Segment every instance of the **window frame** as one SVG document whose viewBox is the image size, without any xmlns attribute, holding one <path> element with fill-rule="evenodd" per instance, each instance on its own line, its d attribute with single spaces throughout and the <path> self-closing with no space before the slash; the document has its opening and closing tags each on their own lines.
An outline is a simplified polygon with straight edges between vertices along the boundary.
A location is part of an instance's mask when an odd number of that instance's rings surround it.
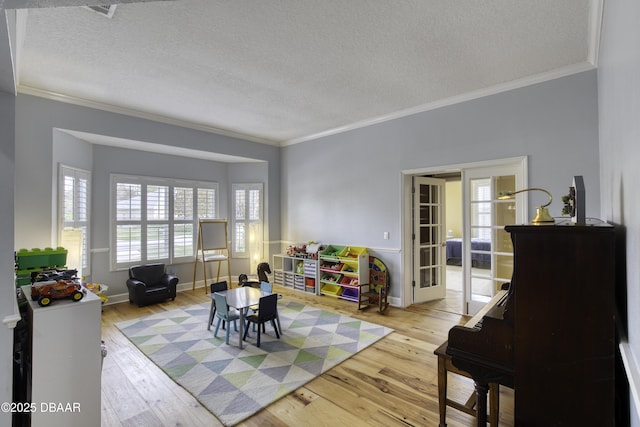
<svg viewBox="0 0 640 427">
<path fill-rule="evenodd" d="M 91 274 L 90 240 L 91 232 L 91 173 L 90 171 L 60 163 L 58 165 L 58 197 L 57 238 L 60 245 L 63 241 L 63 233 L 65 229 L 81 230 L 82 234 L 82 266 L 74 266 L 80 269 L 83 276 Z M 76 180 L 86 179 L 86 190 L 84 196 L 85 216 L 85 220 L 77 219 L 82 215 L 76 210 L 80 205 L 79 200 L 82 196 L 77 190 L 78 186 L 74 186 L 74 192 L 73 197 L 74 201 L 73 212 L 74 220 L 70 221 L 65 220 L 65 214 L 67 210 L 65 192 L 66 185 L 65 180 L 66 176 L 71 176 Z"/>
<path fill-rule="evenodd" d="M 231 251 L 232 257 L 244 259 L 251 257 L 250 232 L 251 224 L 257 224 L 259 235 L 258 252 L 262 254 L 262 244 L 263 238 L 262 234 L 264 229 L 264 183 L 232 183 L 231 230 Z M 249 195 L 251 190 L 259 192 L 259 205 L 258 209 L 259 219 L 251 220 L 248 215 L 243 219 L 238 219 L 236 196 L 237 191 L 245 191 L 245 204 L 247 212 L 250 206 Z M 244 230 L 245 230 L 244 238 L 240 239 L 237 234 L 237 224 L 245 224 Z M 238 250 L 239 240 L 243 240 L 245 251 Z"/>
<path fill-rule="evenodd" d="M 190 262 L 194 262 L 198 235 L 198 221 L 202 214 L 201 207 L 198 201 L 203 189 L 207 194 L 207 201 L 214 205 L 204 212 L 207 217 L 216 216 L 219 208 L 219 183 L 213 182 L 118 174 L 110 174 L 110 185 L 110 267 L 112 271 L 126 270 L 133 265 L 148 263 L 157 263 L 174 264 Z M 127 224 L 140 226 L 140 260 L 118 261 L 118 226 Z M 119 184 L 140 185 L 140 214 L 138 219 L 118 220 L 118 200 L 117 193 Z M 149 227 L 160 226 L 167 224 L 167 233 L 166 240 L 168 247 L 166 257 L 156 258 L 149 258 L 148 235 Z M 166 220 L 161 218 L 148 218 L 148 191 L 149 187 L 167 188 L 166 195 Z M 191 225 L 191 248 L 188 255 L 176 255 L 176 228 L 180 225 Z M 191 189 L 191 203 L 184 207 L 191 215 L 187 218 L 176 218 L 176 196 L 175 189 Z M 210 192 L 214 193 L 212 198 Z"/>
</svg>

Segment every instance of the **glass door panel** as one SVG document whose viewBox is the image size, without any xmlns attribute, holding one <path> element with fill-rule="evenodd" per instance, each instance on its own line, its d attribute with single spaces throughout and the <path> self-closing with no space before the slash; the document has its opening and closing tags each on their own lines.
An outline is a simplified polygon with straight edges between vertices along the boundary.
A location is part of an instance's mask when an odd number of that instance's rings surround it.
<svg viewBox="0 0 640 427">
<path fill-rule="evenodd" d="M 446 297 L 445 270 L 444 214 L 444 180 L 420 177 L 415 177 L 414 182 L 414 244 L 414 272 L 413 276 L 414 288 L 413 302 L 422 302 Z"/>
<path fill-rule="evenodd" d="M 502 284 L 511 280 L 513 269 L 513 250 L 509 234 L 504 229 L 504 225 L 515 224 L 522 215 L 522 210 L 515 200 L 498 200 L 498 195 L 503 192 L 516 190 L 522 179 L 521 165 L 505 165 L 505 166 L 471 169 L 464 171 L 465 195 L 468 205 L 468 214 L 465 218 L 465 229 L 463 269 L 466 280 L 465 292 L 466 314 L 474 314 L 488 302 Z"/>
<path fill-rule="evenodd" d="M 503 229 L 498 229 L 494 230 L 495 236 L 493 240 L 495 247 L 495 252 L 500 252 L 513 253 L 513 247 L 510 234 Z M 505 224 L 514 224 L 515 222 L 510 223 Z"/>
<path fill-rule="evenodd" d="M 514 191 L 516 187 L 516 182 L 515 175 L 510 175 L 506 176 L 498 176 L 494 177 L 495 187 L 495 191 L 494 195 L 496 199 L 500 193 L 503 193 L 509 191 Z"/>
<path fill-rule="evenodd" d="M 487 303 L 493 295 L 493 289 L 491 273 L 491 243 L 492 221 L 492 178 L 471 179 L 471 193 L 470 205 L 471 209 L 470 222 L 470 239 L 467 239 L 470 264 L 470 287 L 472 300 Z"/>
<path fill-rule="evenodd" d="M 511 278 L 513 274 L 513 257 L 512 253 L 505 255 L 495 255 L 496 260 L 494 274 L 495 279 L 500 283 L 496 289 L 499 289 L 502 284 L 506 282 L 510 282 Z"/>
</svg>

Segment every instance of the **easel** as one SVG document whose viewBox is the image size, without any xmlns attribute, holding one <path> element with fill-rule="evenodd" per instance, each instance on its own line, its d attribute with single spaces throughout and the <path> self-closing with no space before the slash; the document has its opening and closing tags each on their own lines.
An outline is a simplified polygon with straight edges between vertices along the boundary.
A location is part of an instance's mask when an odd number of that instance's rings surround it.
<svg viewBox="0 0 640 427">
<path fill-rule="evenodd" d="M 202 262 L 203 266 L 204 286 L 206 292 L 208 293 L 206 273 L 206 266 L 208 262 L 218 262 L 216 282 L 219 282 L 221 263 L 226 260 L 227 264 L 227 270 L 230 281 L 231 275 L 228 244 L 228 231 L 226 219 L 199 219 L 198 244 L 195 258 L 193 280 L 192 290 L 195 290 L 198 262 Z M 216 251 L 213 253 L 209 252 Z"/>
</svg>

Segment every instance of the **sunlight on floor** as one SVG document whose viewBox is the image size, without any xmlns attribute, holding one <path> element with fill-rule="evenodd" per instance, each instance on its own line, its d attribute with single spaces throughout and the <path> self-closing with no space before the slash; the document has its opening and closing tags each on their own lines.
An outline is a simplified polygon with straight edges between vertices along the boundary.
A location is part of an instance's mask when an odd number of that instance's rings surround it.
<svg viewBox="0 0 640 427">
<path fill-rule="evenodd" d="M 447 265 L 446 277 L 447 293 L 446 298 L 433 302 L 433 308 L 440 310 L 459 314 L 463 313 L 463 297 L 462 292 L 463 274 L 462 267 Z M 477 294 L 489 297 L 492 296 L 491 291 L 491 280 L 474 277 L 473 282 L 475 286 L 474 290 Z M 474 268 L 471 273 L 475 276 L 486 276 L 489 270 L 478 269 Z"/>
</svg>

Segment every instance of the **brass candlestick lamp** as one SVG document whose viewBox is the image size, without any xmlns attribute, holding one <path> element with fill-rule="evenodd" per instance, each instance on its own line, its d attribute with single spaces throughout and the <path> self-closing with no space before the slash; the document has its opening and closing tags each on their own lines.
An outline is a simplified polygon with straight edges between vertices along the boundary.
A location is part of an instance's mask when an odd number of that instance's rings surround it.
<svg viewBox="0 0 640 427">
<path fill-rule="evenodd" d="M 513 199 L 516 194 L 528 191 L 533 191 L 533 190 L 545 192 L 549 197 L 549 201 L 545 204 L 536 207 L 536 214 L 535 218 L 530 223 L 537 224 L 547 224 L 555 222 L 554 218 L 550 215 L 547 208 L 552 202 L 552 196 L 550 192 L 544 189 L 540 188 L 527 188 L 521 190 L 513 191 L 509 191 L 501 192 L 498 197 L 499 200 Z"/>
</svg>

